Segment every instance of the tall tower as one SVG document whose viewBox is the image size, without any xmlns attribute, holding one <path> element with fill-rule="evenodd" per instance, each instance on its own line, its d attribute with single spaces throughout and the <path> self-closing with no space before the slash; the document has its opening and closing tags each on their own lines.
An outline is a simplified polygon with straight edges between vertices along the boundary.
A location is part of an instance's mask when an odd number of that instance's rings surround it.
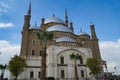
<svg viewBox="0 0 120 80">
<path fill-rule="evenodd" d="M 28 31 L 30 27 L 30 23 L 31 13 L 31 2 L 30 2 L 27 14 L 24 16 L 24 23 L 22 32 L 22 36 L 21 49 L 20 56 L 27 56 L 27 52 L 28 44 Z"/>
<path fill-rule="evenodd" d="M 95 25 L 91 23 L 90 26 L 92 39 L 91 42 L 92 40 L 92 46 L 91 44 L 92 48 L 93 56 L 94 57 L 101 59 L 101 57 L 98 43 L 98 38 L 97 38 L 94 26 Z"/>
<path fill-rule="evenodd" d="M 95 31 L 94 24 L 92 23 L 90 24 L 91 32 L 92 39 L 97 39 L 97 37 Z"/>
<path fill-rule="evenodd" d="M 94 26 L 95 25 L 91 23 L 90 25 L 91 31 L 92 40 L 91 41 L 92 51 L 93 57 L 94 57 L 100 60 L 101 62 L 101 71 L 99 75 L 99 77 L 102 77 L 104 72 L 103 70 L 103 66 L 101 56 L 98 42 L 98 38 L 97 38 Z"/>
</svg>

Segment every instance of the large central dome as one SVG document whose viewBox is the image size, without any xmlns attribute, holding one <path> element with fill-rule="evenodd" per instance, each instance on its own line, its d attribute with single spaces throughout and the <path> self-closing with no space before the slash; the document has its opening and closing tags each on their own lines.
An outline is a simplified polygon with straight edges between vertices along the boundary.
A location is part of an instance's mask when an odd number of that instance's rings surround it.
<svg viewBox="0 0 120 80">
<path fill-rule="evenodd" d="M 52 26 L 51 25 L 48 29 L 47 27 L 47 31 L 57 31 L 68 32 L 72 33 L 71 29 L 69 29 L 69 28 L 62 25 L 56 25 Z"/>
<path fill-rule="evenodd" d="M 44 20 L 46 21 L 44 23 L 46 24 L 52 22 L 60 23 L 64 23 L 64 21 L 59 18 L 55 17 L 51 17 Z"/>
</svg>

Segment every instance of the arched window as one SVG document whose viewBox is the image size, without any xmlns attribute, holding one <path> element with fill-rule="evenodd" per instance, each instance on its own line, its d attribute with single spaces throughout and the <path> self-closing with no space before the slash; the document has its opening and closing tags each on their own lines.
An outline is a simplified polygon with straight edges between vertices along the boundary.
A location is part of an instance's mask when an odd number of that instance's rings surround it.
<svg viewBox="0 0 120 80">
<path fill-rule="evenodd" d="M 80 62 L 80 64 L 83 64 L 83 60 L 81 55 Z"/>
<path fill-rule="evenodd" d="M 35 54 L 35 50 L 32 50 L 32 56 L 36 55 Z"/>
<path fill-rule="evenodd" d="M 41 74 L 40 70 L 38 73 L 38 78 L 40 78 Z"/>
<path fill-rule="evenodd" d="M 60 64 L 64 64 L 64 57 L 62 55 L 60 58 Z"/>
<path fill-rule="evenodd" d="M 34 72 L 32 70 L 30 73 L 30 78 L 34 78 Z"/>
<path fill-rule="evenodd" d="M 32 40 L 32 45 L 35 45 L 35 40 Z"/>
<path fill-rule="evenodd" d="M 39 51 L 39 56 L 41 56 L 42 52 L 42 50 Z"/>
<path fill-rule="evenodd" d="M 81 70 L 81 77 L 84 77 L 84 70 Z"/>
<path fill-rule="evenodd" d="M 61 70 L 61 78 L 64 78 L 65 76 L 64 70 Z"/>
</svg>

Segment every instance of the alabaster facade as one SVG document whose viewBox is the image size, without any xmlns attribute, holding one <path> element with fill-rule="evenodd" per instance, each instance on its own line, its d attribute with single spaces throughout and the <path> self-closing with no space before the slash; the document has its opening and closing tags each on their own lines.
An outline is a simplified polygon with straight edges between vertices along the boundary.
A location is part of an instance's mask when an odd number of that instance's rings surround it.
<svg viewBox="0 0 120 80">
<path fill-rule="evenodd" d="M 61 79 L 61 71 L 64 71 L 64 78 L 71 79 L 75 78 L 74 77 L 74 61 L 71 61 L 69 56 L 71 53 L 75 53 L 75 54 L 79 53 L 82 56 L 83 60 L 83 64 L 85 64 L 87 59 L 88 58 L 92 57 L 91 49 L 90 48 L 86 48 L 72 47 L 66 47 L 60 46 L 62 47 L 56 46 L 49 46 L 47 49 L 47 76 L 50 77 L 55 77 L 57 79 Z M 23 78 L 30 79 L 30 77 L 30 72 L 33 71 L 34 73 L 34 77 L 32 78 L 31 79 L 35 79 L 39 80 L 39 74 L 40 70 L 39 65 L 40 67 L 40 61 L 41 57 L 30 57 L 27 59 L 27 63 L 29 67 L 30 68 L 28 68 L 18 77 L 21 79 L 25 79 Z M 84 66 L 81 66 L 79 61 L 77 61 L 78 67 L 77 65 L 78 73 L 80 79 L 86 77 L 90 77 L 89 73 L 89 69 Z M 64 61 L 62 64 L 61 61 L 61 57 L 64 57 Z M 84 74 L 82 74 L 81 74 L 82 70 Z M 82 77 L 81 75 L 82 75 L 84 76 Z"/>
<path fill-rule="evenodd" d="M 74 27 L 72 22 L 70 22 L 69 23 L 67 10 L 65 10 L 65 20 L 66 21 L 62 20 L 54 15 L 48 18 L 43 18 L 42 17 L 40 26 L 37 26 L 36 22 L 34 26 L 32 26 L 30 25 L 31 13 L 31 5 L 30 3 L 27 15 L 24 16 L 24 23 L 22 32 L 22 36 L 21 49 L 20 56 L 25 58 L 27 62 L 27 66 L 28 65 L 24 72 L 23 72 L 19 75 L 19 79 L 38 80 L 39 80 L 40 76 L 41 60 L 42 47 L 40 41 L 37 36 L 36 33 L 38 32 L 42 33 L 43 30 L 46 30 L 53 33 L 54 35 L 52 40 L 47 42 L 47 67 L 46 71 L 47 73 L 47 77 L 53 77 L 56 79 L 68 79 L 66 80 L 73 79 L 74 77 L 74 61 L 71 60 L 69 55 L 73 53 L 75 54 L 79 54 L 83 57 L 79 60 L 81 61 L 77 61 L 77 68 L 79 79 L 84 78 L 88 78 L 92 75 L 89 75 L 89 71 L 90 72 L 88 68 L 84 66 L 86 63 L 87 58 L 90 58 L 95 57 L 101 60 L 100 52 L 99 50 L 98 39 L 95 32 L 94 24 L 91 23 L 90 26 L 91 34 L 87 34 L 87 33 L 82 31 L 82 30 L 77 34 L 74 33 Z M 102 72 L 102 67 L 101 69 L 101 74 Z"/>
</svg>

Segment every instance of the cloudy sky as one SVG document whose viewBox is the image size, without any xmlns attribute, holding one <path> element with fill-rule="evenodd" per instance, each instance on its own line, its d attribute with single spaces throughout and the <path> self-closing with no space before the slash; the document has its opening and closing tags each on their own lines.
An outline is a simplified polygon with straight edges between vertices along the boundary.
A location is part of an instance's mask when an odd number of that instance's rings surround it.
<svg viewBox="0 0 120 80">
<path fill-rule="evenodd" d="M 102 59 L 107 61 L 108 69 L 108 71 L 115 72 L 114 66 L 115 67 L 116 65 L 117 69 L 117 73 L 119 73 L 120 75 L 120 62 L 119 64 L 120 58 L 120 4 L 120 0 L 31 0 L 32 4 L 32 9 L 31 26 L 35 26 L 34 25 L 36 21 L 38 26 L 39 26 L 41 21 L 41 18 L 47 18 L 52 16 L 53 14 L 54 13 L 56 17 L 58 17 L 62 19 L 63 21 L 65 18 L 64 14 L 65 12 L 65 8 L 67 8 L 69 19 L 69 21 L 73 21 L 74 28 L 75 32 L 75 34 L 79 33 L 81 28 L 82 28 L 82 31 L 86 32 L 89 34 L 90 34 L 90 30 L 89 26 L 91 22 L 95 24 L 96 33 L 98 38 L 99 38 L 99 43 Z M 13 55 L 17 54 L 19 55 L 20 48 L 21 42 L 21 33 L 24 20 L 24 15 L 27 13 L 28 7 L 30 0 L 0 0 L 0 52 L 2 53 L 0 56 L 0 64 L 4 64 L 9 62 L 8 61 Z"/>
</svg>

